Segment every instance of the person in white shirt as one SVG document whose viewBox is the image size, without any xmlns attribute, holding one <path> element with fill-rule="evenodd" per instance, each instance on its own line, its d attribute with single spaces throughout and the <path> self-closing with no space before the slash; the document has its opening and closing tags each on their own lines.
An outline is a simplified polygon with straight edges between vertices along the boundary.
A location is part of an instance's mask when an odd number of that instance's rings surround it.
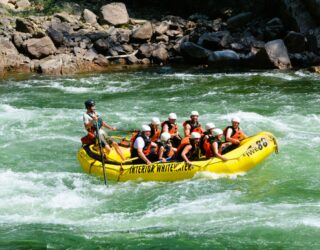
<svg viewBox="0 0 320 250">
<path fill-rule="evenodd" d="M 87 110 L 85 114 L 84 112 L 83 119 L 85 129 L 89 132 L 94 131 L 96 135 L 97 127 L 98 125 L 99 131 L 99 135 L 101 139 L 102 145 L 104 148 L 107 156 L 110 153 L 111 147 L 114 147 L 116 151 L 119 155 L 123 161 L 126 160 L 120 148 L 117 143 L 112 140 L 102 128 L 103 127 L 104 127 L 113 131 L 118 130 L 114 127 L 113 127 L 106 122 L 101 119 L 96 111 L 95 102 L 92 100 L 88 100 L 85 102 L 85 106 Z"/>
<path fill-rule="evenodd" d="M 144 125 L 141 127 L 141 131 L 136 134 L 131 147 L 131 156 L 132 158 L 137 157 L 140 159 L 135 160 L 134 163 L 145 163 L 148 165 L 150 165 L 152 161 L 157 159 L 157 155 L 155 151 L 155 149 L 157 146 L 157 144 L 151 141 L 150 137 L 151 133 L 151 129 L 149 125 Z"/>
</svg>

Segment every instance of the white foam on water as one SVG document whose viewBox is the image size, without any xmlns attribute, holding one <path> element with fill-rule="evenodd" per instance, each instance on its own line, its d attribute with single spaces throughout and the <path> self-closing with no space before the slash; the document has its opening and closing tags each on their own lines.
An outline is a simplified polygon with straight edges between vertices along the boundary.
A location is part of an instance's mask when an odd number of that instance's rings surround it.
<svg viewBox="0 0 320 250">
<path fill-rule="evenodd" d="M 193 178 L 194 179 L 214 180 L 215 180 L 223 178 L 226 178 L 234 180 L 237 179 L 238 176 L 243 176 L 247 173 L 243 172 L 231 174 L 220 174 L 214 173 L 207 171 L 200 171 L 202 172 L 197 172 Z"/>
<path fill-rule="evenodd" d="M 307 226 L 315 227 L 316 228 L 320 228 L 320 221 L 319 217 L 311 217 L 307 218 L 304 218 L 302 221 L 303 224 Z"/>
<path fill-rule="evenodd" d="M 213 96 L 218 95 L 218 92 L 216 91 L 210 91 L 206 93 L 201 95 L 201 97 Z"/>
</svg>

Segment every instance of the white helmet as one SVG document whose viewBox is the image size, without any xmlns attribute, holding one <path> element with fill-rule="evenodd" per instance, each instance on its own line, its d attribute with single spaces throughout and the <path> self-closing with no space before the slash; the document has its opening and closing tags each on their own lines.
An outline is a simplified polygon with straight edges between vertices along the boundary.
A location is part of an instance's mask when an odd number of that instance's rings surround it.
<svg viewBox="0 0 320 250">
<path fill-rule="evenodd" d="M 199 116 L 199 115 L 198 111 L 192 111 L 190 116 Z"/>
<path fill-rule="evenodd" d="M 205 126 L 205 129 L 208 130 L 215 128 L 215 124 L 210 122 L 211 123 L 207 123 Z"/>
<path fill-rule="evenodd" d="M 212 133 L 213 137 L 214 136 L 222 135 L 223 133 L 223 131 L 221 129 L 217 128 L 215 128 Z"/>
<path fill-rule="evenodd" d="M 164 142 L 166 142 L 171 138 L 171 134 L 167 132 L 163 132 L 160 137 L 160 140 Z"/>
<path fill-rule="evenodd" d="M 173 120 L 177 119 L 177 115 L 174 113 L 170 113 L 168 119 L 173 119 L 171 120 L 175 119 Z"/>
<path fill-rule="evenodd" d="M 231 122 L 235 122 L 240 123 L 240 118 L 236 116 L 232 118 L 231 121 Z"/>
<path fill-rule="evenodd" d="M 155 125 L 160 125 L 160 122 L 159 118 L 155 117 L 153 117 L 151 121 L 152 124 Z"/>
<path fill-rule="evenodd" d="M 143 132 L 151 131 L 151 129 L 149 125 L 142 125 L 141 130 Z"/>
<path fill-rule="evenodd" d="M 190 138 L 193 139 L 200 139 L 201 137 L 200 133 L 196 132 L 192 132 Z"/>
</svg>

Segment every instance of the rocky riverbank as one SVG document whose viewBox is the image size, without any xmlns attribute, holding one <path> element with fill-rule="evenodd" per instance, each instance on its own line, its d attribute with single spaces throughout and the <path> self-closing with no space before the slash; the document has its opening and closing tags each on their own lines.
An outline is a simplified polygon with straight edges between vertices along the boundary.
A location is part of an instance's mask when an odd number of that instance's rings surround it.
<svg viewBox="0 0 320 250">
<path fill-rule="evenodd" d="M 186 18 L 170 15 L 165 16 L 158 20 L 142 20 L 130 17 L 125 4 L 117 2 L 111 3 L 101 6 L 99 13 L 95 13 L 91 10 L 85 9 L 73 14 L 62 12 L 47 16 L 42 15 L 23 17 L 9 15 L 8 8 L 19 10 L 33 6 L 26 0 L 14 1 L 0 0 L 0 75 L 10 72 L 35 72 L 46 74 L 61 75 L 92 71 L 105 70 L 112 65 L 142 65 L 158 64 L 162 65 L 170 63 L 204 65 L 210 67 L 242 67 L 250 69 L 265 69 L 274 68 L 285 69 L 310 67 L 319 72 L 320 58 L 320 28 L 316 20 L 307 10 L 302 8 L 301 1 L 282 1 L 286 14 L 282 16 L 264 17 L 258 16 L 252 11 L 239 12 L 233 15 L 219 17 L 212 19 L 208 16 L 201 14 L 194 14 Z M 288 16 L 296 24 L 290 27 L 284 19 Z"/>
</svg>

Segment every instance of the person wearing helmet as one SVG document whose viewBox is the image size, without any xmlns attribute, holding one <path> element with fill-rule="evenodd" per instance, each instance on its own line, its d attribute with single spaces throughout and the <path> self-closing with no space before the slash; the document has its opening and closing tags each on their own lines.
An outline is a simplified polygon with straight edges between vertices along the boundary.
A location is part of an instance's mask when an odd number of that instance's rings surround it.
<svg viewBox="0 0 320 250">
<path fill-rule="evenodd" d="M 225 144 L 222 142 L 223 132 L 221 129 L 216 128 L 212 130 L 212 136 L 204 143 L 205 153 L 207 158 L 216 157 L 224 161 L 226 161 L 229 159 L 222 155 L 223 148 L 225 147 Z"/>
<path fill-rule="evenodd" d="M 190 136 L 191 137 L 184 137 L 180 145 L 177 150 L 176 157 L 178 161 L 182 160 L 189 164 L 192 164 L 191 160 L 198 160 L 200 157 L 200 147 L 199 147 L 201 135 L 197 132 L 192 132 Z"/>
<path fill-rule="evenodd" d="M 102 128 L 103 127 L 114 131 L 116 128 L 109 125 L 107 122 L 103 121 L 96 111 L 96 108 L 95 103 L 93 100 L 89 99 L 90 100 L 85 101 L 85 108 L 88 110 L 84 113 L 83 118 L 84 126 L 87 131 L 88 131 L 88 135 L 90 135 L 92 139 L 91 141 L 87 143 L 82 143 L 85 144 L 94 144 L 95 142 L 95 138 L 97 134 L 96 127 L 98 126 L 99 130 L 99 134 L 104 148 L 107 156 L 110 153 L 111 147 L 115 147 L 114 148 L 124 162 L 125 158 L 120 148 L 117 143 L 112 140 Z"/>
<path fill-rule="evenodd" d="M 181 138 L 178 131 L 178 124 L 176 123 L 177 117 L 178 116 L 174 113 L 170 113 L 168 118 L 169 119 L 161 123 L 162 130 L 161 133 L 166 132 L 170 133 L 171 137 L 171 140 L 173 147 L 177 147 L 179 146 L 181 142 Z"/>
<path fill-rule="evenodd" d="M 184 129 L 184 133 L 185 137 L 189 137 L 190 136 L 192 132 L 197 132 L 201 134 L 202 134 L 203 130 L 202 132 L 201 124 L 198 121 L 199 114 L 198 111 L 192 111 L 190 115 L 190 120 L 186 120 L 183 124 Z"/>
<path fill-rule="evenodd" d="M 162 162 L 165 162 L 170 160 L 173 156 L 177 149 L 172 146 L 170 138 L 171 138 L 171 134 L 167 132 L 163 132 L 160 137 L 160 141 L 156 144 L 158 144 L 158 160 Z"/>
<path fill-rule="evenodd" d="M 131 158 L 138 157 L 138 159 L 133 161 L 133 163 L 145 163 L 148 165 L 150 165 L 152 161 L 156 160 L 157 156 L 155 150 L 157 146 L 156 143 L 152 142 L 150 138 L 151 133 L 151 129 L 149 125 L 142 125 L 141 130 L 136 134 L 132 140 L 131 151 Z"/>
<path fill-rule="evenodd" d="M 214 130 L 215 126 L 215 124 L 211 122 L 210 122 L 205 125 L 205 127 L 206 131 L 201 135 L 200 145 L 201 153 L 204 154 L 205 154 L 205 147 L 204 149 L 205 142 L 212 138 L 213 138 L 212 131 Z"/>
<path fill-rule="evenodd" d="M 159 129 L 160 122 L 159 118 L 155 117 L 153 117 L 150 124 L 149 125 L 151 129 L 151 133 L 150 137 L 152 142 L 157 142 L 160 136 L 160 127 Z"/>
<path fill-rule="evenodd" d="M 227 127 L 224 129 L 223 133 L 225 136 L 226 142 L 231 142 L 232 145 L 227 148 L 225 152 L 228 152 L 236 148 L 240 145 L 240 141 L 246 138 L 247 138 L 247 136 L 242 130 L 239 125 L 240 125 L 240 118 L 238 117 L 233 117 L 231 120 L 232 125 Z"/>
</svg>

